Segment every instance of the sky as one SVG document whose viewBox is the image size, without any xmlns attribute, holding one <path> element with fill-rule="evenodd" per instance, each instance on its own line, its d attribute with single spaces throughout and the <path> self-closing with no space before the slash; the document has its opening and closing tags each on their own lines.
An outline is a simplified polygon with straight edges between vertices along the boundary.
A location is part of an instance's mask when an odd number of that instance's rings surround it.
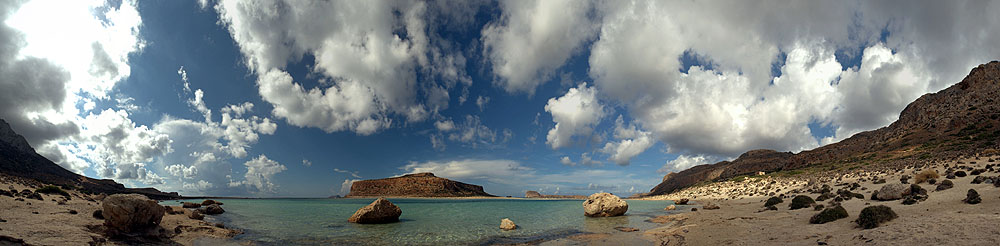
<svg viewBox="0 0 1000 246">
<path fill-rule="evenodd" d="M 797 152 L 840 141 L 856 133 L 887 126 L 911 100 L 957 83 L 975 66 L 1000 58 L 1000 1 L 466 1 L 310 1 L 304 0 L 86 1 L 0 1 L 0 115 L 42 155 L 78 174 L 115 180 L 130 187 L 153 187 L 186 195 L 272 197 L 322 197 L 347 194 L 352 182 L 422 172 L 481 186 L 494 195 L 522 196 L 528 189 L 547 194 L 585 195 L 603 191 L 625 196 L 650 190 L 667 173 L 734 158 L 747 150 L 762 149 Z"/>
</svg>

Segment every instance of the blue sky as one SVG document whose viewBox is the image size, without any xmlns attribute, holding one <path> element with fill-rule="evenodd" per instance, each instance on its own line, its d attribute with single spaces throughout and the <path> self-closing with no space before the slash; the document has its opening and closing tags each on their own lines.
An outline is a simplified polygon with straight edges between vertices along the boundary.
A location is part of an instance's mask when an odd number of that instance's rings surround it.
<svg viewBox="0 0 1000 246">
<path fill-rule="evenodd" d="M 974 24 L 997 22 L 977 4 L 921 2 L 910 9 L 896 9 L 876 3 L 808 3 L 792 6 L 747 6 L 722 2 L 706 3 L 573 1 L 514 2 L 466 1 L 313 2 L 309 1 L 208 1 L 86 2 L 73 5 L 42 1 L 8 4 L 2 43 L 16 48 L 15 55 L 3 54 L 4 64 L 28 63 L 39 57 L 50 65 L 36 68 L 67 77 L 21 76 L 15 65 L 5 65 L 3 89 L 26 88 L 24 95 L 40 94 L 28 101 L 7 95 L 0 113 L 42 154 L 69 169 L 95 178 L 110 178 L 135 187 L 151 186 L 188 195 L 222 195 L 276 197 L 320 197 L 345 193 L 352 181 L 431 171 L 442 177 L 480 185 L 492 194 L 521 196 L 526 190 L 563 194 L 588 194 L 604 190 L 622 195 L 648 191 L 668 172 L 733 158 L 747 150 L 763 148 L 797 152 L 840 140 L 858 132 L 886 126 L 912 99 L 955 83 L 974 66 L 997 58 L 998 27 Z M 38 13 L 63 12 L 67 20 L 38 20 Z M 949 14 L 926 14 L 922 9 L 949 8 Z M 64 90 L 46 94 L 44 83 L 53 83 Z M 755 15 L 735 16 L 730 12 L 746 10 Z M 65 51 L 55 46 L 77 47 L 77 52 Z M 947 22 L 951 29 L 928 23 Z M 961 40 L 965 45 L 943 45 Z"/>
</svg>

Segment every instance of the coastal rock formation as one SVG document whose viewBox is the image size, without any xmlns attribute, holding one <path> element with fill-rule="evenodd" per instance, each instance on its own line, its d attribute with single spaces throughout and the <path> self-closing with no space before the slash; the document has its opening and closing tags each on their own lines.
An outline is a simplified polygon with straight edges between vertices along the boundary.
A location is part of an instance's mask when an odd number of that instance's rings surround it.
<svg viewBox="0 0 1000 246">
<path fill-rule="evenodd" d="M 102 203 L 102 214 L 105 218 L 105 225 L 122 232 L 133 232 L 149 228 L 158 225 L 164 216 L 165 210 L 163 206 L 159 205 L 153 200 L 139 194 L 116 194 L 107 197 Z"/>
<path fill-rule="evenodd" d="M 675 210 L 676 208 L 676 206 L 674 205 L 670 205 L 665 208 L 663 209 L 666 210 Z"/>
<path fill-rule="evenodd" d="M 501 220 L 500 229 L 507 230 L 513 230 L 517 228 L 517 226 L 514 222 L 507 218 L 505 218 Z"/>
<path fill-rule="evenodd" d="M 948 159 L 980 152 L 984 150 L 1000 148 L 996 140 L 1000 134 L 1000 111 L 1000 62 L 995 61 L 976 67 L 960 82 L 938 92 L 924 95 L 908 105 L 901 113 L 898 120 L 886 127 L 856 134 L 839 142 L 796 154 L 766 150 L 751 150 L 734 160 L 696 166 L 686 170 L 664 176 L 663 181 L 649 192 L 647 196 L 665 195 L 704 181 L 719 181 L 763 171 L 769 173 L 822 165 L 834 167 L 850 165 L 855 168 L 870 169 L 899 168 L 918 163 Z M 948 175 L 949 180 L 954 176 Z"/>
<path fill-rule="evenodd" d="M 201 204 L 188 202 L 183 202 L 182 205 L 183 208 L 198 208 L 202 206 Z"/>
<path fill-rule="evenodd" d="M 541 198 L 562 199 L 587 199 L 587 196 L 577 195 L 543 195 L 536 191 L 527 191 L 525 195 L 525 198 Z"/>
<path fill-rule="evenodd" d="M 129 193 L 141 194 L 154 199 L 176 199 L 181 197 L 175 192 L 167 193 L 151 188 L 127 188 L 123 185 L 110 179 L 95 179 L 79 175 L 65 169 L 37 153 L 22 136 L 15 132 L 6 121 L 0 118 L 0 173 L 13 176 L 37 180 L 43 183 L 64 186 L 78 187 L 82 190 L 91 193 L 106 193 L 110 194 Z"/>
<path fill-rule="evenodd" d="M 589 196 L 587 200 L 583 204 L 585 216 L 594 217 L 604 217 L 619 216 L 625 214 L 628 209 L 628 206 L 626 202 L 618 197 L 609 193 L 596 193 Z"/>
<path fill-rule="evenodd" d="M 356 181 L 352 184 L 350 193 L 345 197 L 466 197 L 481 196 L 494 197 L 484 191 L 482 186 L 474 185 L 450 180 L 434 176 L 432 173 L 418 173 L 416 174 L 410 174 L 397 177 L 381 179 Z"/>
<path fill-rule="evenodd" d="M 977 191 L 973 189 L 969 189 L 967 193 L 967 197 L 964 199 L 962 201 L 968 204 L 979 204 L 982 200 L 980 196 Z"/>
<path fill-rule="evenodd" d="M 401 209 L 386 199 L 380 197 L 368 205 L 357 210 L 347 221 L 354 223 L 366 224 L 387 223 L 399 221 L 399 217 L 401 214 Z"/>
</svg>

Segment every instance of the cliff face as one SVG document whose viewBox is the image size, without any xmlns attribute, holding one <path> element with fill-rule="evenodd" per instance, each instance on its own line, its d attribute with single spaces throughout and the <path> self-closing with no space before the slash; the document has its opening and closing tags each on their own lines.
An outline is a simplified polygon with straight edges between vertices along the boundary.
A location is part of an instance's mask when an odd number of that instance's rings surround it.
<svg viewBox="0 0 1000 246">
<path fill-rule="evenodd" d="M 126 188 L 121 184 L 108 179 L 92 179 L 69 171 L 36 153 L 23 137 L 12 130 L 5 120 L 0 119 L 0 173 L 8 175 L 32 179 L 45 183 L 59 185 L 79 187 L 83 190 L 96 193 L 106 193 L 110 194 L 123 193 L 134 193 L 143 194 L 153 199 L 175 199 L 180 197 L 176 192 L 170 193 L 164 193 L 152 188 L 137 189 L 133 188 Z"/>
<path fill-rule="evenodd" d="M 351 191 L 346 197 L 374 197 L 378 196 L 401 197 L 450 197 L 495 196 L 484 192 L 482 186 L 474 185 L 450 180 L 434 176 L 432 173 L 418 173 L 397 177 L 381 179 L 357 181 L 352 184 Z"/>
<path fill-rule="evenodd" d="M 962 81 L 939 92 L 926 94 L 911 103 L 902 111 L 898 120 L 886 127 L 857 134 L 839 142 L 796 154 L 766 150 L 755 150 L 747 152 L 735 160 L 696 166 L 680 172 L 667 174 L 661 183 L 652 189 L 647 195 L 663 195 L 702 182 L 726 179 L 742 175 L 754 174 L 759 171 L 769 172 L 811 169 L 823 171 L 896 168 L 984 152 L 996 152 L 1000 138 L 1000 62 L 994 61 L 976 67 Z"/>
</svg>

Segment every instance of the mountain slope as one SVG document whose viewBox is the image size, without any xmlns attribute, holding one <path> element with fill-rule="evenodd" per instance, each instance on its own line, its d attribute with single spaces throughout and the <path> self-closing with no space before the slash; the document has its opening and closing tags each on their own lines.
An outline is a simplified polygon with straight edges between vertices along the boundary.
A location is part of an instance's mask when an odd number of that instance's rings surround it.
<svg viewBox="0 0 1000 246">
<path fill-rule="evenodd" d="M 352 184 L 350 192 L 346 197 L 374 197 L 379 196 L 402 197 L 448 197 L 495 196 L 484 192 L 482 186 L 463 183 L 434 176 L 432 173 L 418 173 L 396 177 L 381 179 L 356 181 Z"/>
<path fill-rule="evenodd" d="M 902 111 L 898 120 L 883 128 L 859 133 L 839 142 L 796 154 L 775 152 L 770 150 L 755 150 L 747 152 L 735 160 L 696 166 L 680 172 L 667 174 L 661 183 L 645 195 L 662 195 L 704 182 L 726 179 L 758 172 L 784 172 L 788 174 L 822 171 L 875 170 L 917 165 L 961 156 L 985 152 L 996 152 L 1000 141 L 1000 62 L 994 61 L 976 67 L 962 81 L 939 92 L 926 94 L 912 102 Z"/>
<path fill-rule="evenodd" d="M 0 173 L 8 175 L 32 179 L 51 184 L 76 187 L 88 192 L 113 194 L 118 193 L 134 193 L 143 194 L 153 199 L 175 199 L 181 197 L 175 192 L 167 193 L 151 188 L 127 188 L 123 185 L 109 179 L 94 179 L 79 175 L 67 170 L 38 154 L 34 150 L 22 136 L 13 131 L 7 122 L 0 118 Z"/>
</svg>

